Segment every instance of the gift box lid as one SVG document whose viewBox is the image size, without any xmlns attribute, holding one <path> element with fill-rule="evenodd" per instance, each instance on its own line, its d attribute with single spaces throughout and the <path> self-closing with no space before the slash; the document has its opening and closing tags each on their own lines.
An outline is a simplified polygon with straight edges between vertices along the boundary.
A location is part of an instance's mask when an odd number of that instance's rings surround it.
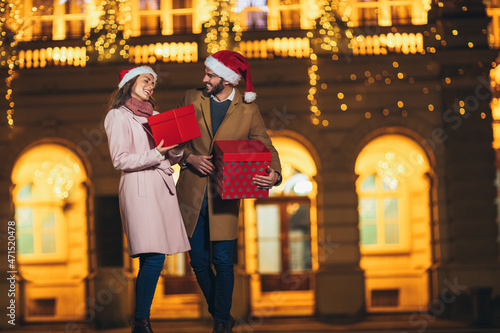
<svg viewBox="0 0 500 333">
<path fill-rule="evenodd" d="M 194 106 L 193 104 L 189 104 L 189 105 L 163 112 L 157 115 L 151 116 L 147 118 L 149 126 L 150 125 L 151 126 L 167 121 L 194 113 L 195 111 Z"/>
<path fill-rule="evenodd" d="M 259 140 L 215 140 L 215 149 L 216 153 L 222 153 L 222 157 L 223 161 L 227 162 L 234 161 L 270 161 L 272 156 L 271 153 L 263 143 Z"/>
</svg>

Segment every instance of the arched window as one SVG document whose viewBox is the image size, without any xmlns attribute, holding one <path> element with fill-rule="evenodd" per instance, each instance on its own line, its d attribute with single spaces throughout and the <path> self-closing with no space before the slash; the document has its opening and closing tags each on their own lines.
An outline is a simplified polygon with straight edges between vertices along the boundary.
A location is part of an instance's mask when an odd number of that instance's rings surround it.
<svg viewBox="0 0 500 333">
<path fill-rule="evenodd" d="M 244 228 L 242 228 L 245 250 L 242 263 L 251 277 L 252 312 L 258 313 L 272 305 L 275 315 L 294 315 L 314 314 L 314 271 L 318 269 L 317 195 L 317 186 L 315 179 L 317 168 L 310 152 L 297 140 L 286 137 L 272 137 L 273 144 L 279 153 L 282 166 L 283 181 L 281 185 L 272 189 L 267 199 L 248 199 L 243 201 L 244 209 Z M 296 304 L 301 304 L 300 309 L 291 305 L 291 299 Z M 280 293 L 280 299 L 289 301 L 277 301 L 276 293 Z"/>
<path fill-rule="evenodd" d="M 83 320 L 86 302 L 85 287 L 85 278 L 88 274 L 88 201 L 89 191 L 87 173 L 80 159 L 70 150 L 58 144 L 43 144 L 31 148 L 18 159 L 12 171 L 12 181 L 13 185 L 12 196 L 15 209 L 17 260 L 19 272 L 24 286 L 22 295 L 23 315 L 26 321 Z"/>
<path fill-rule="evenodd" d="M 408 203 L 407 191 L 405 181 L 398 176 L 405 174 L 406 168 L 403 164 L 394 161 L 395 156 L 394 152 L 389 151 L 377 165 L 377 172 L 368 175 L 361 179 L 358 194 L 359 199 L 360 245 L 365 248 L 374 247 L 378 249 L 389 248 L 407 248 L 408 244 L 406 234 L 408 226 L 404 223 L 408 220 L 406 214 Z"/>
<path fill-rule="evenodd" d="M 358 197 L 359 233 L 361 258 L 360 265 L 365 273 L 366 298 L 367 310 L 380 312 L 401 311 L 415 311 L 427 307 L 429 302 L 428 269 L 431 264 L 430 197 L 430 180 L 428 176 L 430 166 L 424 150 L 414 141 L 402 135 L 383 135 L 369 142 L 361 151 L 356 161 L 355 171 L 358 176 L 356 187 Z"/>
</svg>

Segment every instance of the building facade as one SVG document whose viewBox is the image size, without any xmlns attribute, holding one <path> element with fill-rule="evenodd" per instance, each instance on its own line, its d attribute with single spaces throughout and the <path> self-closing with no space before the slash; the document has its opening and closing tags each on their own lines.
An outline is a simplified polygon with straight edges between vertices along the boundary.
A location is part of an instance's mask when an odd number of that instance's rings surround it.
<svg viewBox="0 0 500 333">
<path fill-rule="evenodd" d="M 500 9 L 495 1 L 355 1 L 272 0 L 268 1 L 141 0 L 101 1 L 18 0 L 4 9 L 2 74 L 6 77 L 5 98 L 1 103 L 7 115 L 0 132 L 1 171 L 2 263 L 1 293 L 0 304 L 10 315 L 13 303 L 16 323 L 63 322 L 70 329 L 80 323 L 103 327 L 124 326 L 133 314 L 134 282 L 139 262 L 128 257 L 119 214 L 118 185 L 120 173 L 112 168 L 103 126 L 108 98 L 117 85 L 119 70 L 146 63 L 159 74 L 155 95 L 162 112 L 174 108 L 186 90 L 202 86 L 205 57 L 220 49 L 236 49 L 249 59 L 258 104 L 283 164 L 284 184 L 272 190 L 269 199 L 245 199 L 241 208 L 233 312 L 242 324 L 270 316 L 316 316 L 322 319 L 361 320 L 368 313 L 390 313 L 423 314 L 478 323 L 499 322 L 500 277 L 496 179 L 498 102 L 497 67 Z M 152 311 L 152 319 L 205 318 L 209 316 L 189 265 L 187 253 L 168 257 L 156 293 Z"/>
</svg>

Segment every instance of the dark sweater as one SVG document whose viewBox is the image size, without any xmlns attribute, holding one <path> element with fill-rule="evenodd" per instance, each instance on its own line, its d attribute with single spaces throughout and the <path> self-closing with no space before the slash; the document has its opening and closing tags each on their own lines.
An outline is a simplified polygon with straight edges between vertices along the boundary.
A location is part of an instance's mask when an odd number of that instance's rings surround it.
<svg viewBox="0 0 500 333">
<path fill-rule="evenodd" d="M 211 98 L 210 101 L 211 120 L 212 124 L 212 132 L 214 136 L 223 120 L 231 103 L 231 100 L 226 100 L 222 102 L 218 102 Z"/>
</svg>

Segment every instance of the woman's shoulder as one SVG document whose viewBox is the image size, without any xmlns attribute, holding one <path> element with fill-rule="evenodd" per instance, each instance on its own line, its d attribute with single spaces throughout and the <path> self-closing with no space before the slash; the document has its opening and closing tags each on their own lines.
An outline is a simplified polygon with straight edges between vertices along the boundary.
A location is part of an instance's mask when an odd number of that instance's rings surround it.
<svg viewBox="0 0 500 333">
<path fill-rule="evenodd" d="M 105 121 L 116 120 L 124 120 L 130 118 L 131 114 L 131 113 L 126 107 L 122 106 L 119 106 L 121 107 L 110 109 L 106 115 L 105 120 Z"/>
<path fill-rule="evenodd" d="M 128 109 L 124 106 L 119 106 L 121 107 L 113 108 L 107 112 L 107 116 L 112 115 L 112 116 L 121 117 L 125 117 L 129 115 L 130 113 Z"/>
</svg>

